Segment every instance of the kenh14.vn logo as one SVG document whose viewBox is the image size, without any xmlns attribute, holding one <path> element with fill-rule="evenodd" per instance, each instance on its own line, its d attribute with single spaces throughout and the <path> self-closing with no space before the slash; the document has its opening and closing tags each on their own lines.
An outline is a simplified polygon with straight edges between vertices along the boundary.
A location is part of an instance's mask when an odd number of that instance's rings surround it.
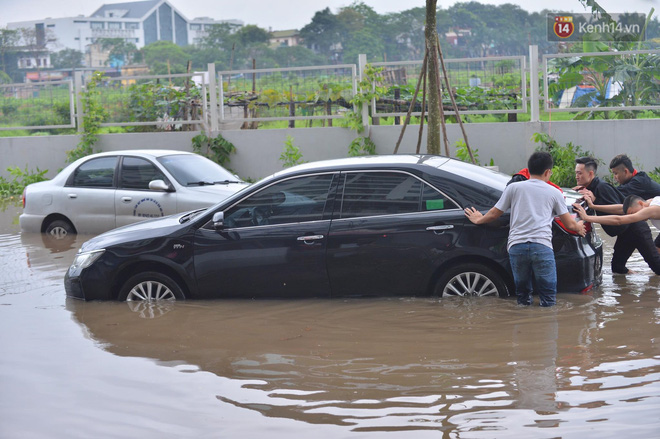
<svg viewBox="0 0 660 439">
<path fill-rule="evenodd" d="M 572 16 L 555 16 L 555 20 L 553 28 L 554 32 L 556 36 L 563 39 L 568 38 L 572 35 L 575 29 Z"/>
</svg>

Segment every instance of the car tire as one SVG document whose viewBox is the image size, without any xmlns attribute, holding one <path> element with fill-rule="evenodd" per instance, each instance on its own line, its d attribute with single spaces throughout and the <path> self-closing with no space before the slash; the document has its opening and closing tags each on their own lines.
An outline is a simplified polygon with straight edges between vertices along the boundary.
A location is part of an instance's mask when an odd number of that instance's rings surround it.
<svg viewBox="0 0 660 439">
<path fill-rule="evenodd" d="M 77 234 L 73 226 L 69 221 L 60 219 L 49 222 L 44 229 L 44 233 L 48 235 L 52 238 L 57 240 L 64 239 L 69 235 Z"/>
<path fill-rule="evenodd" d="M 157 272 L 145 272 L 134 275 L 125 282 L 120 292 L 118 297 L 120 301 L 145 301 L 149 302 L 165 300 L 173 301 L 185 299 L 185 296 L 180 286 L 172 279 L 168 276 Z"/>
<path fill-rule="evenodd" d="M 468 263 L 454 266 L 450 268 L 440 276 L 436 284 L 434 293 L 437 297 L 468 296 L 491 296 L 508 297 L 508 290 L 506 284 L 501 276 L 492 269 L 482 264 Z"/>
</svg>

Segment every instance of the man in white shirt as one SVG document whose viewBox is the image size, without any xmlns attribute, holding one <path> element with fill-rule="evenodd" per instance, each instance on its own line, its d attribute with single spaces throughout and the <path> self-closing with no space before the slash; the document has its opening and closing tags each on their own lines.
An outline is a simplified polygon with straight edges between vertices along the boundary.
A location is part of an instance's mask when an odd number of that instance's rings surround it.
<svg viewBox="0 0 660 439">
<path fill-rule="evenodd" d="M 511 208 L 510 229 L 507 246 L 515 284 L 518 304 L 531 306 L 532 302 L 533 279 L 536 284 L 541 306 L 548 307 L 556 304 L 556 292 L 557 281 L 556 268 L 552 243 L 552 221 L 557 215 L 567 228 L 584 236 L 586 232 L 583 223 L 576 222 L 567 209 L 562 193 L 555 188 L 547 184 L 552 173 L 553 161 L 551 155 L 546 152 L 535 152 L 528 160 L 530 180 L 513 183 L 507 186 L 498 202 L 484 215 L 473 207 L 465 208 L 465 214 L 473 224 L 484 224 L 495 220 Z"/>
</svg>

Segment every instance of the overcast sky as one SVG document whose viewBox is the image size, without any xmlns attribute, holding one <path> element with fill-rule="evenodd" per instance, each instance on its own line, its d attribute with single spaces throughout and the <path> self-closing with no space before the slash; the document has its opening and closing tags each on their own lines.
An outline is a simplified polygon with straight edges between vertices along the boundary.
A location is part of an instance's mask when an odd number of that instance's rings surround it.
<svg viewBox="0 0 660 439">
<path fill-rule="evenodd" d="M 168 1 L 188 19 L 205 16 L 217 19 L 240 19 L 246 24 L 255 24 L 263 28 L 277 30 L 301 28 L 310 22 L 315 12 L 329 7 L 335 14 L 339 8 L 351 4 L 353 0 L 170 0 Z M 9 22 L 44 19 L 48 17 L 55 18 L 83 15 L 87 16 L 104 4 L 118 3 L 122 1 L 84 0 L 0 0 L 0 26 L 4 27 Z M 570 12 L 586 12 L 579 0 L 480 0 L 481 3 L 492 4 L 512 3 L 520 5 L 524 9 L 531 12 L 549 8 Z M 609 13 L 624 12 L 633 12 L 648 13 L 653 6 L 656 10 L 656 17 L 660 12 L 660 0 L 597 0 Z M 364 3 L 372 7 L 380 14 L 395 12 L 425 5 L 426 0 L 364 0 Z M 454 4 L 456 0 L 438 0 L 438 5 L 445 9 Z"/>
</svg>

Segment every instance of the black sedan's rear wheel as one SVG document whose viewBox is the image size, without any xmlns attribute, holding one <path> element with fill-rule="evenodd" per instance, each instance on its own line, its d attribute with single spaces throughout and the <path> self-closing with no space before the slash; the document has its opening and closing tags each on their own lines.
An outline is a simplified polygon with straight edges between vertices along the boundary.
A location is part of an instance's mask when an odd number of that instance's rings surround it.
<svg viewBox="0 0 660 439">
<path fill-rule="evenodd" d="M 168 276 L 157 272 L 143 272 L 135 275 L 128 279 L 122 288 L 119 295 L 119 300 L 124 301 L 146 301 L 148 302 L 166 300 L 180 300 L 185 298 L 182 290 L 178 284 Z"/>
<path fill-rule="evenodd" d="M 491 296 L 508 297 L 508 290 L 504 281 L 500 275 L 490 268 L 481 264 L 467 263 L 452 267 L 440 276 L 435 288 L 435 295 L 439 297 L 462 296 Z"/>
</svg>

